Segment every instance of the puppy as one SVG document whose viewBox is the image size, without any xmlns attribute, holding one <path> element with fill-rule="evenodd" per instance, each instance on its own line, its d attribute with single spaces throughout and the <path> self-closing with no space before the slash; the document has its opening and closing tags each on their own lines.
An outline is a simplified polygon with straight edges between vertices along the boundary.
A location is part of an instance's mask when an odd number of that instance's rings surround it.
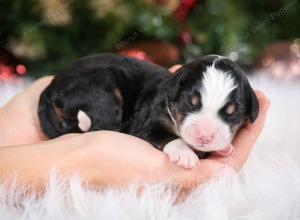
<svg viewBox="0 0 300 220">
<path fill-rule="evenodd" d="M 40 123 L 44 132 L 51 138 L 70 132 L 83 132 L 99 130 L 116 130 L 139 137 L 149 142 L 154 146 L 168 154 L 171 160 L 183 167 L 190 168 L 196 167 L 199 161 L 197 155 L 201 152 L 216 152 L 222 156 L 229 155 L 233 150 L 231 141 L 238 129 L 248 120 L 252 122 L 256 119 L 258 112 L 258 101 L 245 75 L 238 65 L 226 58 L 214 55 L 204 56 L 193 62 L 182 66 L 175 74 L 171 74 L 164 68 L 154 64 L 128 57 L 112 54 L 100 54 L 80 59 L 58 73 L 53 81 L 40 96 L 39 113 Z"/>
<path fill-rule="evenodd" d="M 127 133 L 129 123 L 137 109 L 135 108 L 138 98 L 151 98 L 157 88 L 165 78 L 170 76 L 168 70 L 157 65 L 125 56 L 107 53 L 103 53 L 82 58 L 63 69 L 57 72 L 55 78 L 47 88 L 41 93 L 38 109 L 38 113 L 42 130 L 50 138 L 54 138 L 64 134 L 73 132 L 77 133 L 101 130 L 110 130 L 119 131 Z"/>
<path fill-rule="evenodd" d="M 233 151 L 231 142 L 235 134 L 241 126 L 249 121 L 254 122 L 257 117 L 259 109 L 258 101 L 244 73 L 237 64 L 224 57 L 213 55 L 207 55 L 193 62 L 182 66 L 175 74 L 172 78 L 165 80 L 153 100 L 145 100 L 144 107 L 140 107 L 142 114 L 136 119 L 131 127 L 130 133 L 148 141 L 162 150 L 177 164 L 186 168 L 192 168 L 198 165 L 199 160 L 195 152 L 216 152 L 217 155 L 224 156 L 230 155 Z"/>
</svg>

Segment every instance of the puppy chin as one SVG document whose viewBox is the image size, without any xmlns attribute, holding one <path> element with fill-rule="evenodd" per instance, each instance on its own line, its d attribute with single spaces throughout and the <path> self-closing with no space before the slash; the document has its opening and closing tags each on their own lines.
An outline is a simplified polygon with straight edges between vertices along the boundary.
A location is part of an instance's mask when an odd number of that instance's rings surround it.
<svg viewBox="0 0 300 220">
<path fill-rule="evenodd" d="M 232 139 L 220 141 L 219 142 L 215 142 L 208 144 L 200 144 L 194 143 L 190 141 L 183 138 L 184 141 L 194 150 L 205 152 L 219 151 L 224 149 L 228 147 L 231 143 L 231 141 Z"/>
</svg>

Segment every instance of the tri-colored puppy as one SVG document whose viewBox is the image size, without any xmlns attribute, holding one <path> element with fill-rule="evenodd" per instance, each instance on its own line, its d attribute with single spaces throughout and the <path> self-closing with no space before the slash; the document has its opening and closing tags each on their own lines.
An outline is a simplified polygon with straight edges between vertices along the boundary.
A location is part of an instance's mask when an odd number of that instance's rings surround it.
<svg viewBox="0 0 300 220">
<path fill-rule="evenodd" d="M 134 114 L 139 110 L 138 106 L 142 105 L 144 98 L 151 99 L 150 95 L 154 96 L 158 86 L 164 79 L 170 75 L 166 69 L 154 64 L 128 57 L 115 54 L 103 53 L 82 58 L 56 73 L 54 79 L 51 83 L 43 92 L 40 97 L 39 107 L 38 112 L 42 129 L 49 138 L 54 138 L 66 133 L 77 132 L 83 132 L 101 130 L 113 130 L 127 132 Z"/>
<path fill-rule="evenodd" d="M 234 151 L 231 142 L 238 129 L 245 123 L 249 121 L 254 122 L 257 117 L 259 109 L 258 101 L 244 73 L 237 64 L 224 57 L 213 55 L 207 55 L 191 63 L 183 65 L 175 74 L 172 78 L 165 81 L 159 93 L 157 94 L 155 99 L 160 101 L 151 110 L 143 109 L 149 114 L 141 114 L 145 116 L 135 120 L 130 133 L 149 141 L 169 155 L 170 159 L 178 164 L 187 168 L 195 167 L 199 160 L 195 151 L 206 152 L 217 152 L 218 155 L 223 156 L 229 155 Z M 149 106 L 153 101 L 149 100 L 145 106 Z"/>
<path fill-rule="evenodd" d="M 193 62 L 182 66 L 175 74 L 171 74 L 164 68 L 154 64 L 128 57 L 112 54 L 100 54 L 81 59 L 58 73 L 54 80 L 41 95 L 39 110 L 40 123 L 44 132 L 51 138 L 70 132 L 83 132 L 99 130 L 112 130 L 119 131 L 134 135 L 148 141 L 156 147 L 167 153 L 171 160 L 186 168 L 191 168 L 197 166 L 199 159 L 194 151 L 209 152 L 216 151 L 221 155 L 229 155 L 232 151 L 231 141 L 238 129 L 248 120 L 252 122 L 256 119 L 258 112 L 258 101 L 245 75 L 238 65 L 226 58 L 214 55 L 204 56 Z"/>
</svg>

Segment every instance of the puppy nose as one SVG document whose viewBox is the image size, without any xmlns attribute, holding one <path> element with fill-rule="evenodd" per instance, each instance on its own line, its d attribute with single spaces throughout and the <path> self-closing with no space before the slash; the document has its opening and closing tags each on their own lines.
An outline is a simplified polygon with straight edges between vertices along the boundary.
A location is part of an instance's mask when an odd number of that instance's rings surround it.
<svg viewBox="0 0 300 220">
<path fill-rule="evenodd" d="M 198 140 L 203 144 L 209 144 L 214 138 L 214 134 L 206 134 L 200 133 L 197 137 Z"/>
</svg>

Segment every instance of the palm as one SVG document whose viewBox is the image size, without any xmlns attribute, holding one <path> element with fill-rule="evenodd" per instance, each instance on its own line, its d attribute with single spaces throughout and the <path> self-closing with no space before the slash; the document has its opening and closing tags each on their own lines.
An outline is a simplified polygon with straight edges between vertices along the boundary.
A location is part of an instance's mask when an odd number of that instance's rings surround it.
<svg viewBox="0 0 300 220">
<path fill-rule="evenodd" d="M 35 82 L 28 88 L 23 92 L 17 95 L 1 109 L 3 118 L 1 121 L 1 126 L 3 126 L 6 134 L 2 141 L 4 145 L 9 144 L 9 145 L 24 144 L 30 144 L 39 142 L 47 139 L 43 134 L 40 128 L 37 113 L 37 107 L 40 94 L 45 87 L 49 84 L 53 77 L 45 77 L 40 79 Z"/>
</svg>

